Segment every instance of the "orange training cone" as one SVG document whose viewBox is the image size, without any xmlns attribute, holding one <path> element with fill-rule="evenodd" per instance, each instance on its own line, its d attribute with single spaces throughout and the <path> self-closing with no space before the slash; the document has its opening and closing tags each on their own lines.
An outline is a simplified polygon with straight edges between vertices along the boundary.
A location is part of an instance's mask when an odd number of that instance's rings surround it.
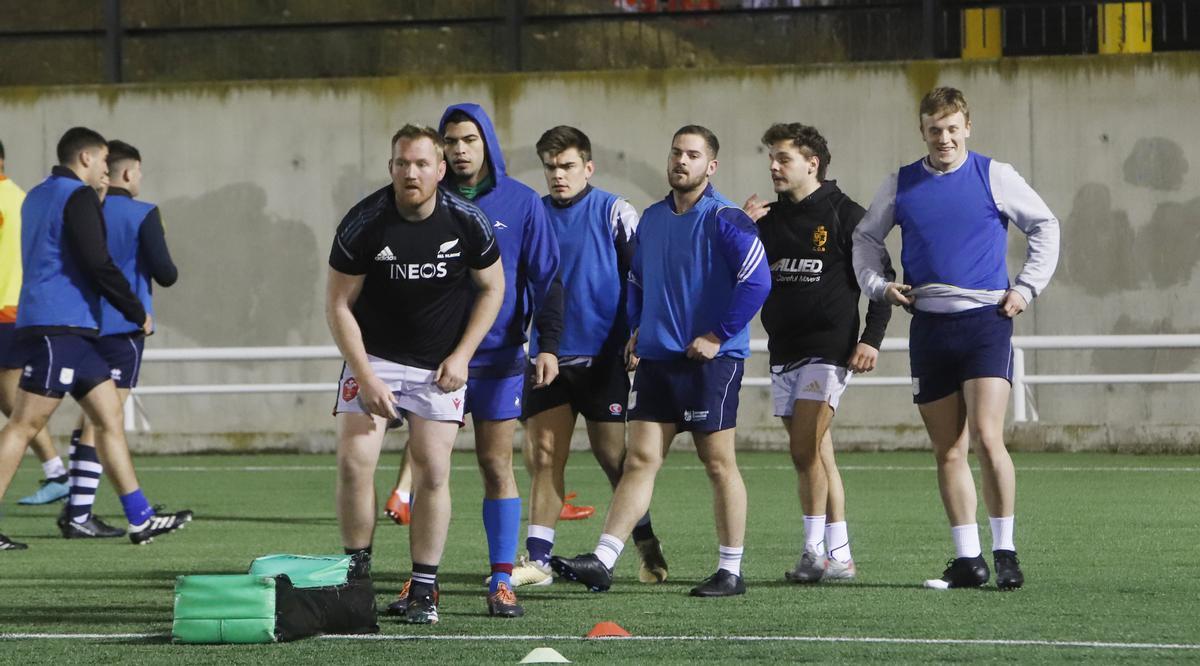
<svg viewBox="0 0 1200 666">
<path fill-rule="evenodd" d="M 587 634 L 586 638 L 624 638 L 632 636 L 629 632 L 614 622 L 608 621 L 604 621 L 596 624 Z"/>
</svg>

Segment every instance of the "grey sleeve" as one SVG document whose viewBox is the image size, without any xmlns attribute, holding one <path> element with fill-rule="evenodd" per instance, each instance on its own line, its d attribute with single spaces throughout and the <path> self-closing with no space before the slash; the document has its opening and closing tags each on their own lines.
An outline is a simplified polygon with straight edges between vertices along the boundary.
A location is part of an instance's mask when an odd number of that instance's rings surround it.
<svg viewBox="0 0 1200 666">
<path fill-rule="evenodd" d="M 887 177 L 877 192 L 867 212 L 854 231 L 852 245 L 853 264 L 856 277 L 862 291 L 873 301 L 882 300 L 885 289 L 888 282 L 885 272 L 890 260 L 884 241 L 894 225 L 894 211 L 897 186 L 897 176 L 893 173 Z"/>
<path fill-rule="evenodd" d="M 1057 266 L 1060 250 L 1060 226 L 1058 220 L 1042 199 L 1011 165 L 993 160 L 990 167 L 989 178 L 995 203 L 1005 217 L 1027 235 L 1027 251 L 1025 263 L 1014 280 L 1012 289 L 1021 294 L 1028 304 L 1046 288 Z"/>
</svg>

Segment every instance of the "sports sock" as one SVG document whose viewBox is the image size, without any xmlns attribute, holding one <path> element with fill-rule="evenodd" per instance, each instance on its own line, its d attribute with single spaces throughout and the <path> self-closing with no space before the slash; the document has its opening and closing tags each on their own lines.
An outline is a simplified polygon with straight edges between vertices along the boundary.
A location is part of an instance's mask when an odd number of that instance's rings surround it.
<svg viewBox="0 0 1200 666">
<path fill-rule="evenodd" d="M 511 575 L 519 538 L 519 528 L 521 516 L 521 499 L 518 497 L 501 499 L 483 499 L 483 522 L 489 548 L 489 557 L 492 573 L 488 593 L 495 593 L 501 582 L 512 588 Z"/>
<path fill-rule="evenodd" d="M 982 554 L 977 524 L 972 523 L 966 525 L 952 526 L 951 530 L 956 552 L 956 558 L 966 557 L 971 558 L 978 557 Z"/>
<path fill-rule="evenodd" d="M 624 547 L 624 542 L 620 539 L 610 534 L 604 533 L 600 537 L 594 553 L 607 569 L 613 569 Z"/>
<path fill-rule="evenodd" d="M 410 594 L 414 593 L 419 589 L 423 589 L 431 593 L 436 587 L 438 566 L 413 562 L 412 569 L 412 586 Z"/>
<path fill-rule="evenodd" d="M 1013 536 L 1015 515 L 1005 517 L 989 517 L 989 521 L 992 534 L 993 550 L 1003 550 L 1016 551 Z"/>
<path fill-rule="evenodd" d="M 539 525 L 530 524 L 527 529 L 526 548 L 530 559 L 544 565 L 548 564 L 552 552 L 555 536 L 555 529 Z"/>
<path fill-rule="evenodd" d="M 819 555 L 824 553 L 825 514 L 815 516 L 803 515 L 803 520 L 805 536 L 805 550 L 811 550 Z"/>
<path fill-rule="evenodd" d="M 642 542 L 655 539 L 655 534 L 652 527 L 650 511 L 647 511 L 637 523 L 632 531 L 632 537 L 635 542 Z"/>
<path fill-rule="evenodd" d="M 735 547 L 719 545 L 718 552 L 719 559 L 718 564 L 718 569 L 723 569 L 736 576 L 740 576 L 740 570 L 741 562 L 744 551 L 744 547 Z"/>
<path fill-rule="evenodd" d="M 71 445 L 69 450 L 70 468 L 69 478 L 70 486 L 67 514 L 73 522 L 82 524 L 90 518 L 103 467 L 99 461 L 95 447 L 79 442 Z"/>
<path fill-rule="evenodd" d="M 123 495 L 119 498 L 128 521 L 131 526 L 139 526 L 145 524 L 155 513 L 153 509 L 139 488 L 130 493 Z"/>
<path fill-rule="evenodd" d="M 825 529 L 825 541 L 828 555 L 839 562 L 846 563 L 852 561 L 848 533 L 847 524 L 844 520 L 839 522 L 827 523 Z"/>
<path fill-rule="evenodd" d="M 49 481 L 58 481 L 62 482 L 66 480 L 68 476 L 68 472 L 60 456 L 56 456 L 50 460 L 46 461 L 41 464 L 45 479 Z"/>
</svg>

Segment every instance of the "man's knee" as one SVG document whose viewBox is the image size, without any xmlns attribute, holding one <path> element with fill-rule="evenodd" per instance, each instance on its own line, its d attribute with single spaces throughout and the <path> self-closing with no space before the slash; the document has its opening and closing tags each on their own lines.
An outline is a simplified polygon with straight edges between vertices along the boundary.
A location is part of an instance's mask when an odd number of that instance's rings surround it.
<svg viewBox="0 0 1200 666">
<path fill-rule="evenodd" d="M 624 472 L 638 472 L 647 471 L 654 472 L 658 470 L 662 463 L 662 456 L 661 451 L 655 451 L 653 447 L 644 447 L 632 448 L 626 453 L 623 468 Z"/>
</svg>

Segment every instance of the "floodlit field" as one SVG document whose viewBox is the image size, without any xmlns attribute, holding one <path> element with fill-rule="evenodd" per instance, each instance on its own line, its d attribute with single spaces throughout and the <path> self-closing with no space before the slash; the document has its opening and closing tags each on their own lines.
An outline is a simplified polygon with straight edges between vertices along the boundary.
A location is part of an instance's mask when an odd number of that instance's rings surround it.
<svg viewBox="0 0 1200 666">
<path fill-rule="evenodd" d="M 651 587 L 636 582 L 637 555 L 631 547 L 618 565 L 616 584 L 608 594 L 592 594 L 572 583 L 517 590 L 528 616 L 515 620 L 493 620 L 485 615 L 486 546 L 480 520 L 481 489 L 472 454 L 457 454 L 452 479 L 456 513 L 442 570 L 441 624 L 414 628 L 381 616 L 381 640 L 322 638 L 281 645 L 188 647 L 169 643 L 174 576 L 191 573 L 244 573 L 253 557 L 271 553 L 327 554 L 341 552 L 332 506 L 334 477 L 333 456 L 295 455 L 141 457 L 139 473 L 150 500 L 195 509 L 197 519 L 185 530 L 140 548 L 121 540 L 82 542 L 61 540 L 53 523 L 60 507 L 18 507 L 14 500 L 36 486 L 36 464 L 25 462 L 3 507 L 0 530 L 30 545 L 29 551 L 0 553 L 0 663 L 135 662 L 292 663 L 516 663 L 534 647 L 551 646 L 574 662 L 778 662 L 1083 661 L 1200 660 L 1200 578 L 1195 574 L 1200 532 L 1200 462 L 1196 458 L 1069 454 L 1018 454 L 1017 544 L 1028 579 L 1027 589 L 1001 594 L 994 589 L 935 592 L 919 587 L 924 578 L 937 576 L 951 551 L 929 453 L 847 454 L 840 456 L 847 490 L 853 551 L 861 573 L 857 582 L 801 587 L 784 582 L 782 574 L 794 562 L 802 530 L 793 474 L 786 453 L 746 453 L 740 459 L 750 496 L 745 598 L 706 600 L 687 598 L 688 587 L 715 570 L 716 552 L 707 481 L 692 452 L 673 453 L 660 476 L 652 512 L 671 567 L 668 583 Z M 573 554 L 593 548 L 609 493 L 591 456 L 581 452 L 572 459 L 567 485 L 599 510 L 590 520 L 560 524 L 557 553 Z M 408 576 L 407 531 L 382 518 L 376 540 L 375 580 L 381 609 Z M 591 626 L 606 619 L 628 628 L 635 640 L 580 640 Z M 97 504 L 100 515 L 119 525 L 120 506 L 106 485 Z M 393 456 L 378 477 L 381 497 L 391 486 L 397 461 Z M 984 549 L 990 540 L 981 502 Z"/>
</svg>

